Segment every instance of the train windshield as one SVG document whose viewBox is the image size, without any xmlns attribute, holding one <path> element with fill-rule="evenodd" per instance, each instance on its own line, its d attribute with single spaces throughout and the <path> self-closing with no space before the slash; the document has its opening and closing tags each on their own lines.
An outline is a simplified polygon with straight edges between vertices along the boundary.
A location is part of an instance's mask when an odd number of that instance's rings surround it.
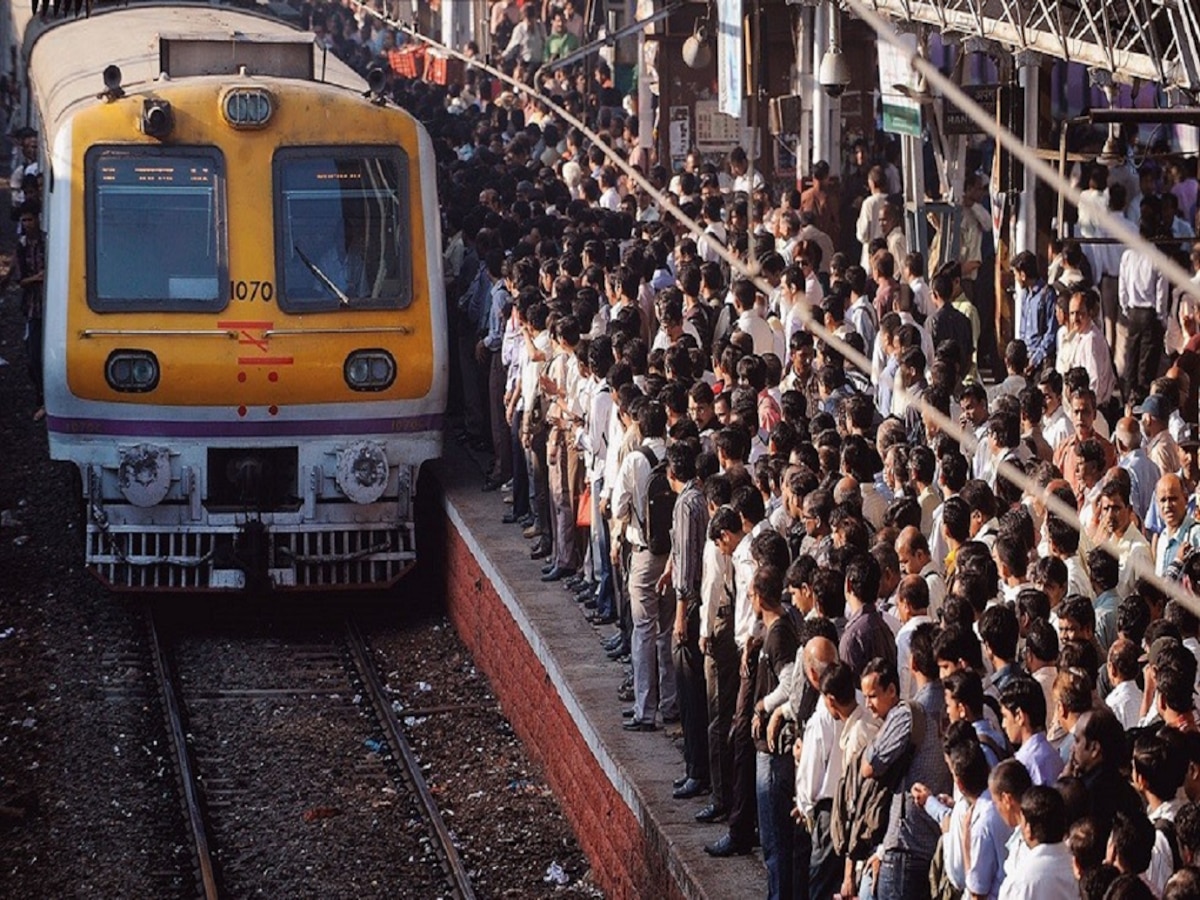
<svg viewBox="0 0 1200 900">
<path fill-rule="evenodd" d="M 223 308 L 228 300 L 223 202 L 223 165 L 220 153 L 215 148 L 171 149 L 96 147 L 88 152 L 89 304 L 96 310 L 210 310 Z"/>
<path fill-rule="evenodd" d="M 275 160 L 277 242 L 276 247 L 280 305 L 289 312 L 345 308 L 405 308 L 412 300 L 407 201 L 407 157 L 396 148 L 323 148 L 279 151 Z"/>
</svg>

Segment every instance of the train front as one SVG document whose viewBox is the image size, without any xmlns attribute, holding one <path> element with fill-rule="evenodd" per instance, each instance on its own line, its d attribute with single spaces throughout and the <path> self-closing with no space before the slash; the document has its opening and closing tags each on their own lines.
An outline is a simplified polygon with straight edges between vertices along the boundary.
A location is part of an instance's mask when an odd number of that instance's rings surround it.
<svg viewBox="0 0 1200 900">
<path fill-rule="evenodd" d="M 87 519 L 87 565 L 118 590 L 381 587 L 396 582 L 416 561 L 413 503 L 418 466 L 441 452 L 447 362 L 433 150 L 427 134 L 411 116 L 320 80 L 310 44 L 275 37 L 258 50 L 242 35 L 234 71 L 226 43 L 159 37 L 158 59 L 172 70 L 141 82 L 110 70 L 108 94 L 65 115 L 53 139 L 46 316 L 46 406 L 52 456 L 80 466 Z"/>
</svg>

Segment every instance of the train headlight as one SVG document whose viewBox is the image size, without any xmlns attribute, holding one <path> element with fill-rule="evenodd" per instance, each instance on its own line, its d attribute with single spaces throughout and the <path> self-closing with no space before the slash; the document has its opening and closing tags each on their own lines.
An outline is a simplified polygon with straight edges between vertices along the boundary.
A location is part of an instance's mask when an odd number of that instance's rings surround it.
<svg viewBox="0 0 1200 900">
<path fill-rule="evenodd" d="M 170 453 L 167 448 L 146 444 L 141 444 L 120 450 L 120 462 L 118 468 L 118 484 L 121 492 L 130 503 L 139 507 L 149 507 L 159 504 L 165 497 L 171 485 Z"/>
<path fill-rule="evenodd" d="M 380 349 L 353 351 L 347 358 L 344 365 L 344 375 L 346 382 L 351 389 L 359 391 L 381 391 L 391 386 L 396 376 L 395 361 L 389 352 Z"/>
<path fill-rule="evenodd" d="M 117 391 L 139 393 L 152 391 L 158 386 L 160 373 L 159 364 L 154 354 L 147 351 L 116 350 L 108 358 L 105 368 L 106 379 L 110 387 Z"/>
<path fill-rule="evenodd" d="M 389 468 L 385 452 L 381 445 L 372 441 L 358 441 L 343 449 L 338 456 L 335 479 L 339 489 L 353 502 L 363 504 L 375 502 L 383 493 L 388 483 Z"/>
<path fill-rule="evenodd" d="M 274 99 L 270 92 L 260 88 L 248 88 L 240 87 L 230 89 L 221 97 L 221 108 L 226 121 L 233 127 L 243 129 L 261 128 L 267 124 L 274 112 Z"/>
</svg>

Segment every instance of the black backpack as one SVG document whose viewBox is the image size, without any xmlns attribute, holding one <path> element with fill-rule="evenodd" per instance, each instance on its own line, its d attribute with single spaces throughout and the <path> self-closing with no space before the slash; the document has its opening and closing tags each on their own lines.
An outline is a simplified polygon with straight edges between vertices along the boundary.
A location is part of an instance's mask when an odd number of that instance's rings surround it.
<svg viewBox="0 0 1200 900">
<path fill-rule="evenodd" d="M 671 533 L 675 496 L 668 481 L 666 460 L 659 461 L 655 455 L 649 448 L 641 447 L 636 450 L 643 455 L 652 468 L 647 488 L 646 517 L 643 521 L 638 510 L 638 523 L 651 554 L 659 555 L 669 553 L 671 549 Z"/>
</svg>

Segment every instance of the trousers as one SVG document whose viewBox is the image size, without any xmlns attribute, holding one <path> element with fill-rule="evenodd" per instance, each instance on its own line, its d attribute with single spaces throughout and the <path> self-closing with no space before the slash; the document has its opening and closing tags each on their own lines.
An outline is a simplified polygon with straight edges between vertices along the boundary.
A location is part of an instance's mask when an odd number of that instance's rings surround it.
<svg viewBox="0 0 1200 900">
<path fill-rule="evenodd" d="M 671 656 L 673 600 L 658 594 L 657 582 L 664 572 L 668 556 L 652 554 L 648 549 L 637 549 L 631 554 L 629 576 L 630 611 L 632 620 L 631 657 L 633 672 L 634 702 L 633 711 L 635 720 L 652 723 L 660 710 L 665 717 L 674 717 L 678 712 L 674 666 Z"/>
</svg>

